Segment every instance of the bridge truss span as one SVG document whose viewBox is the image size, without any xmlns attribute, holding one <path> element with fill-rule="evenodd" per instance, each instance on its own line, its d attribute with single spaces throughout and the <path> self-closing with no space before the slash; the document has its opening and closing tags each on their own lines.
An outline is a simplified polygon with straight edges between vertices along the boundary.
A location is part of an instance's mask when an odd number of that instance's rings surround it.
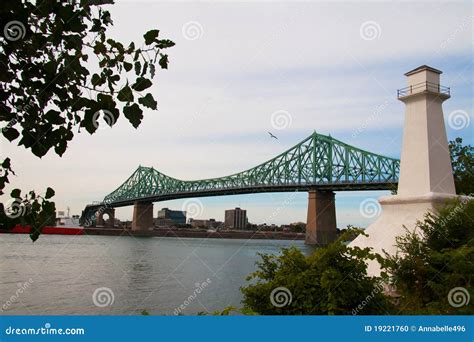
<svg viewBox="0 0 474 342">
<path fill-rule="evenodd" d="M 304 191 L 312 189 L 327 190 L 379 190 L 396 188 L 400 164 L 398 159 L 390 158 L 362 150 L 346 144 L 329 136 L 322 135 L 315 132 L 301 142 L 270 160 L 250 169 L 228 176 L 216 178 L 197 180 L 181 180 L 167 176 L 151 167 L 139 166 L 135 172 L 121 185 L 114 191 L 105 197 L 103 202 L 113 207 L 130 205 L 136 202 L 154 202 L 182 198 L 267 192 Z"/>
</svg>

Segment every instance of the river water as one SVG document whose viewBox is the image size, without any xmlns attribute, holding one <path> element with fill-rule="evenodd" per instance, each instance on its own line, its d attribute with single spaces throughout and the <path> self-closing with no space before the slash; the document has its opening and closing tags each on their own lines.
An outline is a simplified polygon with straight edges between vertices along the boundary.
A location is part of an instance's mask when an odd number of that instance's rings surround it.
<svg viewBox="0 0 474 342">
<path fill-rule="evenodd" d="M 0 298 L 1 314 L 44 315 L 136 315 L 145 310 L 153 315 L 171 315 L 178 314 L 191 315 L 207 311 L 221 310 L 228 306 L 241 307 L 242 296 L 239 288 L 247 283 L 245 277 L 255 270 L 255 262 L 259 259 L 257 252 L 277 254 L 282 247 L 296 246 L 308 255 L 312 250 L 303 241 L 173 238 L 143 238 L 112 236 L 75 236 L 43 235 L 33 244 L 27 235 L 0 234 Z"/>
</svg>

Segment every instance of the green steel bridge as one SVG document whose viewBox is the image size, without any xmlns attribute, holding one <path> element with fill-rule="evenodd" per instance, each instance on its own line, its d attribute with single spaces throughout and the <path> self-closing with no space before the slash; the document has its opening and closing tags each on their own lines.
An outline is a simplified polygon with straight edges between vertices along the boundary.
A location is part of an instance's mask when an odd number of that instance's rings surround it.
<svg viewBox="0 0 474 342">
<path fill-rule="evenodd" d="M 356 148 L 331 137 L 314 132 L 301 142 L 270 160 L 250 169 L 224 177 L 198 180 L 182 180 L 170 177 L 151 167 L 139 166 L 133 174 L 119 187 L 104 198 L 102 202 L 97 202 L 86 206 L 82 216 L 83 220 L 93 217 L 101 206 L 111 208 L 132 205 L 138 203 L 149 203 L 184 198 L 270 192 L 307 191 L 311 190 L 332 191 L 374 190 L 383 190 L 394 189 L 398 181 L 400 163 L 398 159 L 390 158 Z"/>
</svg>

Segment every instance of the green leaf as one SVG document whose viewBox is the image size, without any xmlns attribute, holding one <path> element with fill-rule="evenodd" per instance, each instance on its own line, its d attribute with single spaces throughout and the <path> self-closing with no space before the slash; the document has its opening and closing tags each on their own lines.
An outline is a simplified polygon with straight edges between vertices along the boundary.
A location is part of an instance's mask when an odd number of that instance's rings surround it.
<svg viewBox="0 0 474 342">
<path fill-rule="evenodd" d="M 105 44 L 101 43 L 100 41 L 96 41 L 96 42 L 94 46 L 94 52 L 96 55 L 101 54 L 105 54 L 107 52 L 107 48 L 106 48 Z"/>
<path fill-rule="evenodd" d="M 131 70 L 133 66 L 131 63 L 127 62 L 123 62 L 123 64 L 124 68 L 127 72 Z"/>
<path fill-rule="evenodd" d="M 21 194 L 21 190 L 17 188 L 16 188 L 12 190 L 10 194 L 11 197 L 14 198 L 20 198 Z"/>
<path fill-rule="evenodd" d="M 94 116 L 96 112 L 95 108 L 93 109 L 90 108 L 86 110 L 84 114 L 84 118 L 82 120 L 80 125 L 86 129 L 90 134 L 93 134 L 97 129 L 97 125 L 95 120 L 96 118 Z"/>
<path fill-rule="evenodd" d="M 159 30 L 154 29 L 149 31 L 144 34 L 145 44 L 148 45 L 149 45 L 154 42 L 157 37 L 158 37 L 159 31 Z"/>
<path fill-rule="evenodd" d="M 133 59 L 135 61 L 137 61 L 140 55 L 141 51 L 141 49 L 137 49 L 135 52 Z"/>
<path fill-rule="evenodd" d="M 176 44 L 173 41 L 164 39 L 166 40 L 161 40 L 157 41 L 156 47 L 160 48 L 158 49 L 163 49 L 171 47 L 172 47 Z"/>
<path fill-rule="evenodd" d="M 149 79 L 142 77 L 138 77 L 134 85 L 132 85 L 132 88 L 137 91 L 142 91 L 148 88 L 152 85 L 152 83 Z"/>
<path fill-rule="evenodd" d="M 31 240 L 34 242 L 38 239 L 41 233 L 42 228 L 34 227 L 33 226 L 29 235 Z"/>
<path fill-rule="evenodd" d="M 161 55 L 161 57 L 159 61 L 159 65 L 160 65 L 162 69 L 167 69 L 168 67 L 168 55 Z"/>
<path fill-rule="evenodd" d="M 2 132 L 6 139 L 7 138 L 10 142 L 12 141 L 19 137 L 19 133 L 15 128 L 11 127 L 9 127 L 7 128 L 2 129 Z"/>
<path fill-rule="evenodd" d="M 31 149 L 33 154 L 40 158 L 46 154 L 50 148 L 52 146 L 49 144 L 48 143 L 46 147 L 43 143 L 37 143 L 33 145 L 32 145 Z"/>
<path fill-rule="evenodd" d="M 45 117 L 49 123 L 53 124 L 58 125 L 65 123 L 65 118 L 61 116 L 61 113 L 55 110 L 49 110 L 45 115 Z"/>
<path fill-rule="evenodd" d="M 94 88 L 97 86 L 99 86 L 103 84 L 104 83 L 100 76 L 97 74 L 93 74 L 92 79 L 91 77 L 91 82 Z"/>
<path fill-rule="evenodd" d="M 141 65 L 140 61 L 137 61 L 134 63 L 135 73 L 137 76 L 140 75 L 141 71 Z"/>
<path fill-rule="evenodd" d="M 131 88 L 127 85 L 126 86 L 122 88 L 119 92 L 117 96 L 117 99 L 122 102 L 131 102 L 135 99 L 134 98 Z"/>
<path fill-rule="evenodd" d="M 52 188 L 48 187 L 46 191 L 45 198 L 45 199 L 49 199 L 53 197 L 55 195 L 55 191 Z"/>
<path fill-rule="evenodd" d="M 129 54 L 131 54 L 135 49 L 135 45 L 132 41 L 129 46 L 125 52 Z"/>
<path fill-rule="evenodd" d="M 154 78 L 155 74 L 155 65 L 152 63 L 151 62 L 149 69 L 151 79 L 152 78 Z"/>
<path fill-rule="evenodd" d="M 64 140 L 62 140 L 58 142 L 58 143 L 55 147 L 55 152 L 60 156 L 62 156 L 66 150 L 67 148 L 67 142 Z"/>
<path fill-rule="evenodd" d="M 140 76 L 144 76 L 146 74 L 148 66 L 148 62 L 145 62 L 143 67 L 142 72 Z"/>
<path fill-rule="evenodd" d="M 10 158 L 6 157 L 8 158 L 5 158 L 1 165 L 2 165 L 3 168 L 6 169 L 10 170 L 11 166 L 11 162 Z"/>
<path fill-rule="evenodd" d="M 47 74 L 52 75 L 54 75 L 56 73 L 57 67 L 57 63 L 56 65 L 55 61 L 49 61 L 43 65 L 43 67 Z"/>
<path fill-rule="evenodd" d="M 152 95 L 153 94 L 147 93 L 146 96 L 138 98 L 138 102 L 144 106 L 152 109 L 155 110 L 157 109 L 157 101 L 155 101 Z"/>
<path fill-rule="evenodd" d="M 137 128 L 140 124 L 143 117 L 142 113 L 143 113 L 142 109 L 135 103 L 129 106 L 125 106 L 123 110 L 125 116 L 133 126 L 135 128 Z"/>
</svg>

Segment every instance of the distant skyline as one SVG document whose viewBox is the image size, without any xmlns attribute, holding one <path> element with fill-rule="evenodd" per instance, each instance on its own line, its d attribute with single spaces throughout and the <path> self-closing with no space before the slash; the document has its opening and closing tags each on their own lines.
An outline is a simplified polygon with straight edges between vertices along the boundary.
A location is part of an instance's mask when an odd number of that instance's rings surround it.
<svg viewBox="0 0 474 342">
<path fill-rule="evenodd" d="M 404 106 L 396 97 L 396 89 L 406 86 L 404 73 L 424 63 L 442 71 L 441 84 L 451 88 L 452 98 L 443 104 L 448 140 L 461 136 L 467 144 L 474 144 L 473 91 L 473 4 L 469 1 L 404 3 L 242 2 L 205 2 L 120 1 L 109 7 L 114 25 L 109 34 L 122 42 L 141 41 L 143 33 L 152 28 L 160 28 L 160 36 L 174 41 L 177 45 L 168 51 L 170 62 L 169 69 L 158 72 L 152 91 L 158 102 L 158 111 L 145 111 L 141 126 L 136 130 L 122 116 L 112 129 L 105 127 L 92 136 L 83 130 L 72 142 L 62 158 L 52 153 L 40 159 L 0 137 L 0 154 L 11 157 L 16 176 L 12 178 L 7 191 L 15 187 L 40 191 L 50 186 L 56 190 L 55 199 L 58 211 L 71 207 L 71 213 L 79 214 L 86 204 L 101 199 L 124 182 L 139 165 L 150 166 L 169 176 L 186 180 L 225 176 L 253 167 L 275 156 L 301 141 L 315 130 L 357 147 L 379 154 L 400 158 Z M 262 194 L 199 198 L 202 208 L 197 218 L 212 218 L 223 221 L 224 210 L 239 206 L 245 209 L 251 223 L 280 224 L 306 220 L 307 193 L 269 193 Z M 388 191 L 336 192 L 337 227 L 343 228 L 348 224 L 367 226 L 376 217 L 364 217 L 358 209 L 363 200 L 387 195 Z M 185 199 L 155 203 L 154 216 L 159 208 L 181 209 Z M 122 220 L 131 219 L 132 207 L 116 209 L 116 216 Z M 275 124 L 276 114 L 286 119 L 281 125 Z M 267 132 L 273 133 L 278 139 L 271 138 Z"/>
</svg>

